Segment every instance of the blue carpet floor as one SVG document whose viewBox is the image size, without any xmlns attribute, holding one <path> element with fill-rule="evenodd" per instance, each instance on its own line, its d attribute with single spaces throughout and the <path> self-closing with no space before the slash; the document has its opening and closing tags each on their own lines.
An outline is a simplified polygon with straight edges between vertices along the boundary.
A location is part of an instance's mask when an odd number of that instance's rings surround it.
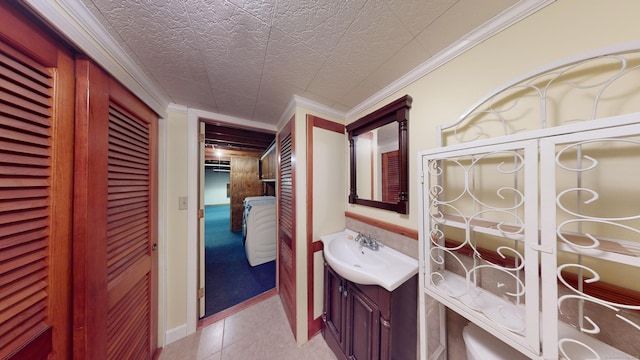
<svg viewBox="0 0 640 360">
<path fill-rule="evenodd" d="M 271 289 L 275 287 L 275 261 L 270 262 L 253 267 L 248 263 L 243 245 L 242 232 L 230 232 L 230 205 L 205 206 L 205 316 L 209 316 L 233 306 Z"/>
</svg>

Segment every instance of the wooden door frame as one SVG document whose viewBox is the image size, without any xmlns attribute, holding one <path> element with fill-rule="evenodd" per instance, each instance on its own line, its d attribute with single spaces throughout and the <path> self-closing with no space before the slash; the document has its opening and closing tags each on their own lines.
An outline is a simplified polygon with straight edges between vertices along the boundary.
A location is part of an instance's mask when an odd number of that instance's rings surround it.
<svg viewBox="0 0 640 360">
<path fill-rule="evenodd" d="M 197 303 L 198 281 L 198 206 L 197 201 L 199 189 L 198 181 L 199 157 L 198 141 L 200 121 L 214 121 L 222 123 L 227 123 L 238 126 L 262 130 L 269 132 L 276 132 L 275 126 L 232 117 L 191 108 L 181 108 L 177 111 L 187 112 L 187 136 L 188 140 L 187 157 L 187 195 L 189 200 L 187 209 L 186 270 L 186 324 L 174 329 L 168 329 L 166 342 L 169 343 L 194 333 L 199 326 L 198 310 Z M 207 324 L 203 321 L 202 325 Z"/>
<path fill-rule="evenodd" d="M 313 129 L 317 128 L 335 132 L 341 134 L 345 134 L 345 126 L 313 115 L 307 114 L 306 119 L 306 137 L 307 145 L 306 168 L 306 175 L 307 191 L 306 198 L 307 202 L 306 223 L 307 271 L 307 317 L 308 339 L 310 339 L 322 330 L 323 325 L 322 316 L 314 318 L 314 296 L 315 298 L 314 279 L 315 264 L 314 257 L 316 252 L 323 250 L 323 242 L 313 240 L 313 182 L 314 174 L 313 157 L 314 153 L 313 140 Z"/>
</svg>

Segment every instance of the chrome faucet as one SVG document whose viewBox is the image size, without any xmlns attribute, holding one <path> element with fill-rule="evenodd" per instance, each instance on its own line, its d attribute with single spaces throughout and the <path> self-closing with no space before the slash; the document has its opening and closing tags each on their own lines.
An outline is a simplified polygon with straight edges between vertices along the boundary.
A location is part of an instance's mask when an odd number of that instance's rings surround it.
<svg viewBox="0 0 640 360">
<path fill-rule="evenodd" d="M 379 247 L 379 242 L 374 238 L 370 235 L 366 235 L 359 233 L 357 234 L 356 240 L 360 245 L 368 248 L 374 251 L 378 251 Z"/>
</svg>

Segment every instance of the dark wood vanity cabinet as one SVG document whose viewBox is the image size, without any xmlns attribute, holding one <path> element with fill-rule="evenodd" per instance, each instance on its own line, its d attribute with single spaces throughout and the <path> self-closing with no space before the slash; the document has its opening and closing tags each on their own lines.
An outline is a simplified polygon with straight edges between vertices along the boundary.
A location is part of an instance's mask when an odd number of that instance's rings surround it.
<svg viewBox="0 0 640 360">
<path fill-rule="evenodd" d="M 375 285 L 359 285 L 344 279 L 325 263 L 325 286 L 323 318 L 324 323 L 323 334 L 326 342 L 339 359 L 359 360 L 416 359 L 417 353 L 417 275 L 412 277 L 392 292 Z"/>
</svg>

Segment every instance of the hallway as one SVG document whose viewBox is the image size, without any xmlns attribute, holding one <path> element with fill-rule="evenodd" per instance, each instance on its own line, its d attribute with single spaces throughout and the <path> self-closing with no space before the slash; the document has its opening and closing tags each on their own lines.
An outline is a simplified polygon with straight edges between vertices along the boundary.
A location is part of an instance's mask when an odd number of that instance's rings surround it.
<svg viewBox="0 0 640 360">
<path fill-rule="evenodd" d="M 166 346 L 161 353 L 160 360 L 186 359 L 209 360 L 257 359 L 268 360 L 306 359 L 313 360 L 331 360 L 336 358 L 319 333 L 300 348 L 298 348 L 287 321 L 279 296 L 274 296 L 218 322 L 200 329 L 191 335 Z"/>
</svg>

